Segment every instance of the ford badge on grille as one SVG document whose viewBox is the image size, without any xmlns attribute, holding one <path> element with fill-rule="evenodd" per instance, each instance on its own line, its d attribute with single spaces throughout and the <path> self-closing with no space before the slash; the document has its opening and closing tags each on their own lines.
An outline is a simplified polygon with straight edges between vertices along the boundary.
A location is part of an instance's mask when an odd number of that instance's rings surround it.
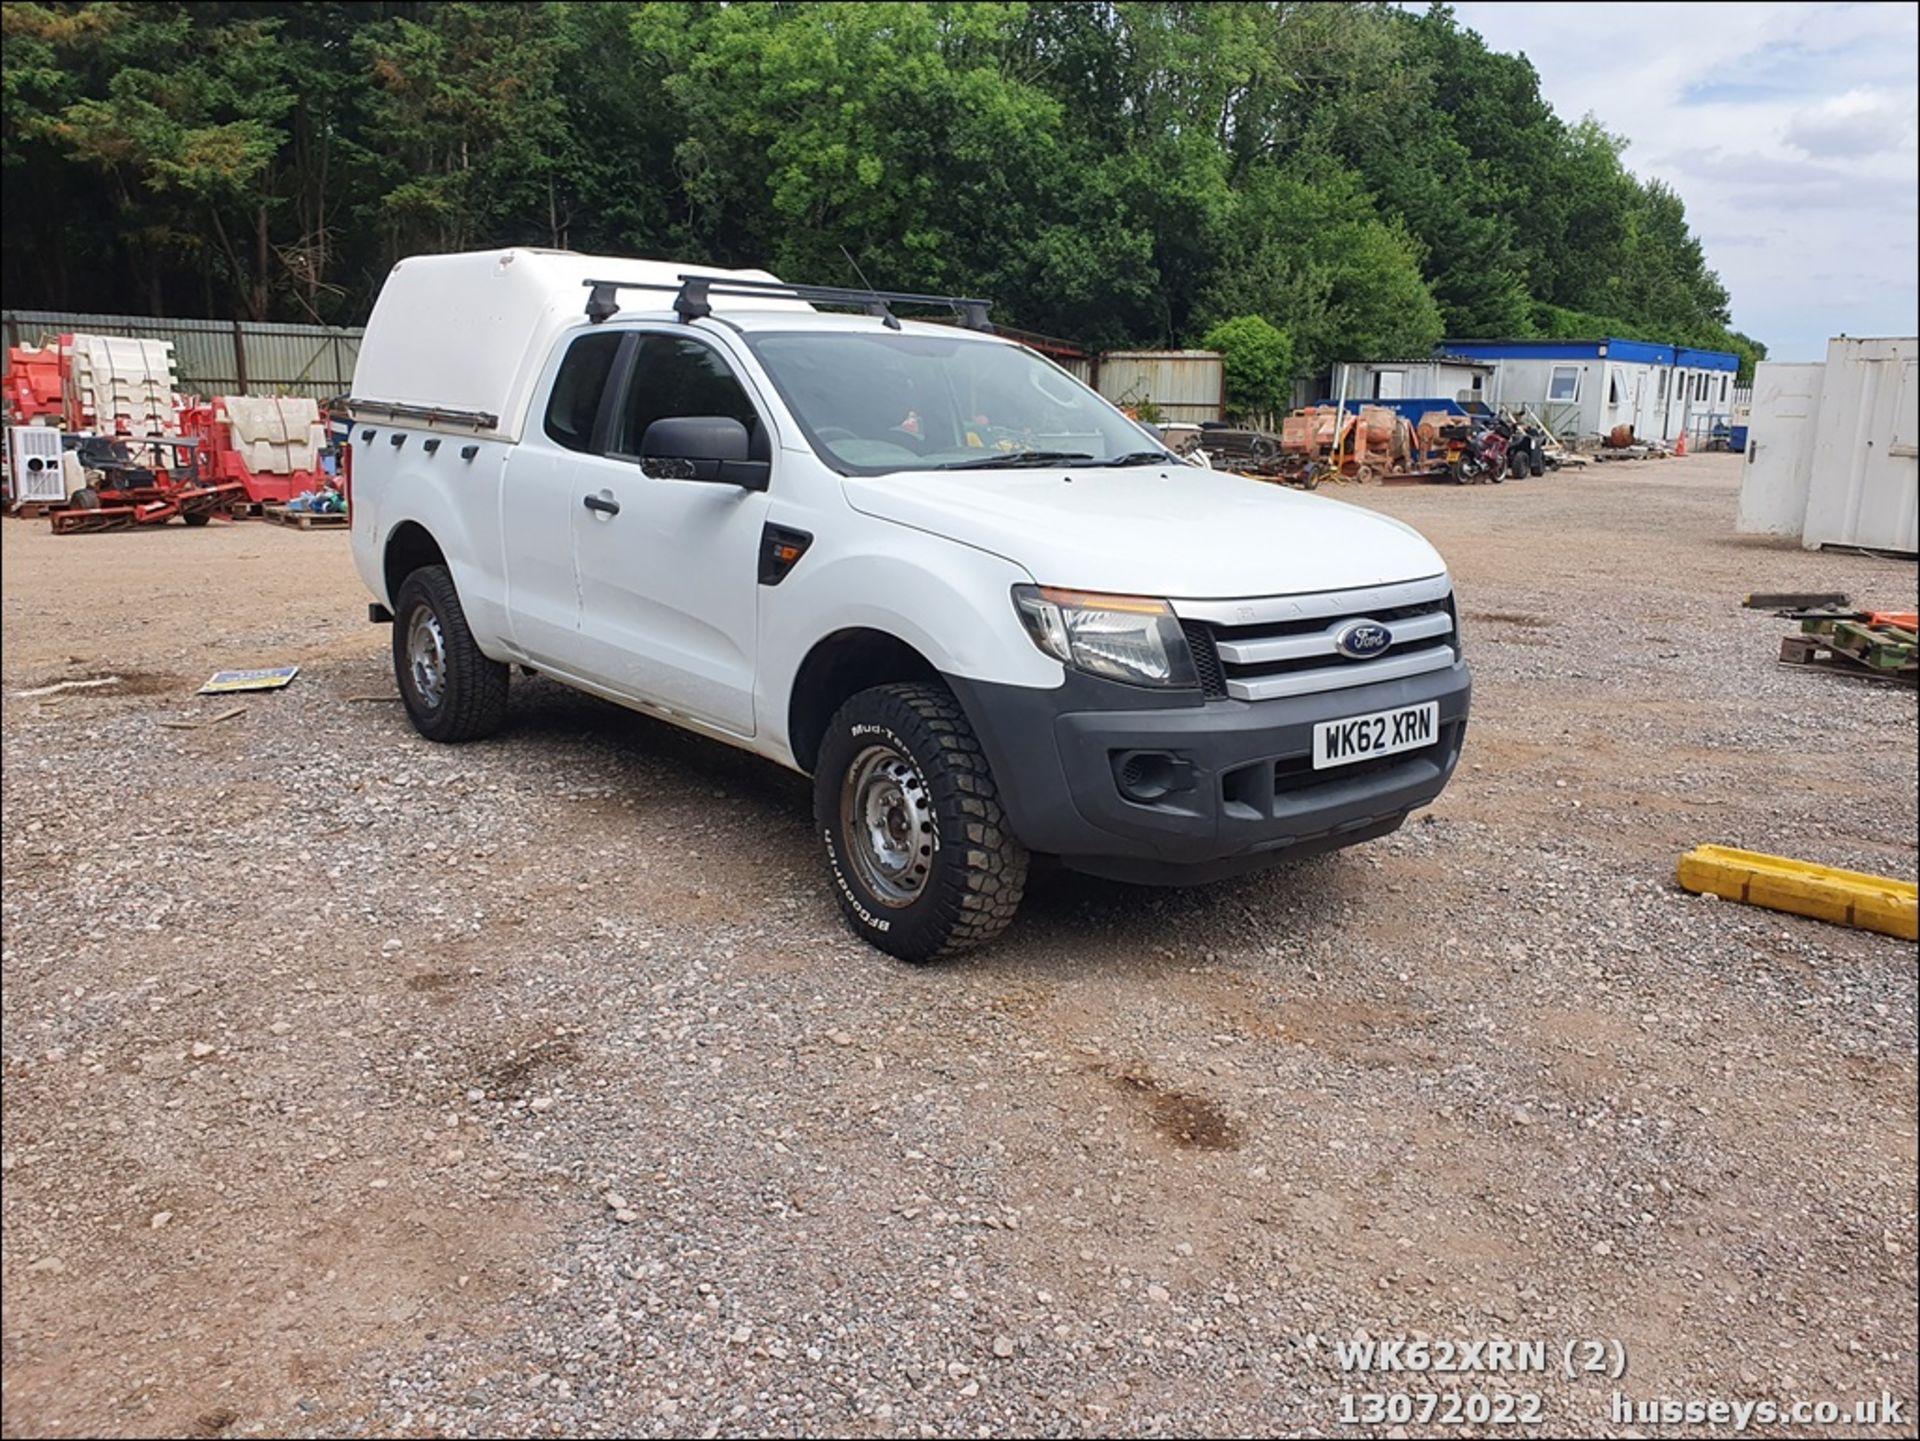
<svg viewBox="0 0 1920 1441">
<path fill-rule="evenodd" d="M 1380 654 L 1392 645 L 1392 633 L 1388 628 L 1374 621 L 1363 619 L 1352 622 L 1341 629 L 1334 638 L 1335 647 L 1341 654 L 1354 659 L 1368 659 Z"/>
</svg>

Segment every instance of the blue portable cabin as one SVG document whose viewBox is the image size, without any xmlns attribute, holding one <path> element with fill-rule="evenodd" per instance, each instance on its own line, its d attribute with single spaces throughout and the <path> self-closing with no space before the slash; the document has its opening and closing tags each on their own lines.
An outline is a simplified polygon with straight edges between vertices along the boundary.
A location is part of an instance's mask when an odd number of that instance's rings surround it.
<svg viewBox="0 0 1920 1441">
<path fill-rule="evenodd" d="M 1674 440 L 1685 430 L 1703 437 L 1714 423 L 1724 423 L 1732 410 L 1732 384 L 1739 360 L 1731 353 L 1608 337 L 1596 340 L 1505 339 L 1443 341 L 1440 351 L 1495 364 L 1492 394 L 1495 403 L 1510 408 L 1527 407 L 1562 438 L 1606 436 L 1620 425 L 1630 426 L 1637 440 Z"/>
</svg>

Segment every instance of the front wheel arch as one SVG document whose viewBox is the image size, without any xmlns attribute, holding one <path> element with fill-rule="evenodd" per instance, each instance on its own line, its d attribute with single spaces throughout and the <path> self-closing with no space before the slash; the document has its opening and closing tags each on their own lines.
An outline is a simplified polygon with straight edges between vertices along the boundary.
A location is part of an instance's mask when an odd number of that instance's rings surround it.
<svg viewBox="0 0 1920 1441">
<path fill-rule="evenodd" d="M 788 701 L 788 742 L 798 768 L 809 774 L 814 770 L 827 726 L 841 706 L 855 694 L 881 685 L 912 682 L 945 685 L 937 668 L 916 647 L 885 631 L 868 627 L 853 627 L 834 632 L 815 643 L 795 674 Z"/>
</svg>

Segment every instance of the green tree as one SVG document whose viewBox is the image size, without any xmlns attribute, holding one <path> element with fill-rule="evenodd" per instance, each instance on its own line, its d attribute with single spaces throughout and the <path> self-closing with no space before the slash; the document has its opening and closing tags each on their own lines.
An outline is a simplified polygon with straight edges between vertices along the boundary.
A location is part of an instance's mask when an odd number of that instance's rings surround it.
<svg viewBox="0 0 1920 1441">
<path fill-rule="evenodd" d="M 1259 314 L 1291 336 L 1299 364 L 1311 372 L 1336 359 L 1425 353 L 1442 335 L 1441 313 L 1420 273 L 1418 246 L 1404 230 L 1379 219 L 1354 178 L 1338 171 L 1311 181 L 1264 171 L 1241 193 L 1229 227 L 1229 256 L 1215 272 L 1198 310 L 1204 324 L 1243 314 Z"/>
<path fill-rule="evenodd" d="M 9 117 L 9 130 L 18 119 L 26 137 L 51 142 L 78 167 L 98 175 L 121 243 L 130 251 L 154 306 L 164 304 L 166 270 L 182 261 L 221 272 L 225 284 L 249 316 L 269 315 L 276 269 L 270 239 L 275 159 L 286 139 L 284 121 L 294 102 L 277 39 L 279 20 L 231 13 L 233 7 L 211 6 L 199 19 L 181 6 L 102 4 L 71 9 L 37 6 L 8 7 L 9 52 L 14 33 L 27 42 L 30 61 L 20 89 L 45 96 L 50 89 L 36 74 L 51 59 L 81 66 L 86 90 L 56 109 Z"/>
<path fill-rule="evenodd" d="M 382 194 L 362 211 L 364 219 L 381 225 L 398 255 L 417 250 L 461 250 L 491 243 L 559 244 L 558 165 L 567 148 L 566 110 L 558 82 L 567 53 L 566 8 L 553 3 L 499 5 L 460 0 L 429 7 L 421 20 L 399 16 L 365 29 L 353 44 L 376 82 L 367 109 L 382 138 L 382 150 L 367 157 L 383 179 Z"/>
<path fill-rule="evenodd" d="M 1277 414 L 1291 407 L 1291 385 L 1294 378 L 1292 342 L 1288 336 L 1258 315 L 1249 315 L 1222 322 L 1208 331 L 1200 341 L 1205 348 L 1222 353 L 1227 409 L 1230 415 Z"/>
<path fill-rule="evenodd" d="M 1496 52 L 1446 9 L 1266 0 L 1080 3 L 696 4 L 541 0 L 515 5 L 414 0 L 0 0 L 0 156 L 11 201 L 0 269 L 10 303 L 86 309 L 359 321 L 396 258 L 424 250 L 534 244 L 770 267 L 794 279 L 989 294 L 1002 321 L 1099 346 L 1188 343 L 1226 319 L 1257 314 L 1290 337 L 1298 363 L 1424 349 L 1438 337 L 1576 330 L 1738 346 L 1725 298 L 1675 195 L 1628 172 L 1617 136 L 1554 116 L 1525 57 Z"/>
</svg>

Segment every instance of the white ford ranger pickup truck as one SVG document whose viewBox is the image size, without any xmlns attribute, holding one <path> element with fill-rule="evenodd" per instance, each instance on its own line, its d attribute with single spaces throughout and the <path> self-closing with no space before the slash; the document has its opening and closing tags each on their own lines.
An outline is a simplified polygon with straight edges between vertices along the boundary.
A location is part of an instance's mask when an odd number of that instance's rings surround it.
<svg viewBox="0 0 1920 1441">
<path fill-rule="evenodd" d="M 397 685 L 416 729 L 443 743 L 487 737 L 503 724 L 514 665 L 810 774 L 827 875 L 852 929 L 892 955 L 921 962 L 991 939 L 1013 918 L 1035 856 L 1118 881 L 1195 883 L 1384 836 L 1441 793 L 1459 759 L 1471 697 L 1452 586 L 1441 556 L 1409 526 L 1355 506 L 1181 463 L 1145 428 L 1035 351 L 989 332 L 985 301 L 784 285 L 767 273 L 516 249 L 403 259 L 384 283 L 357 359 L 348 470 L 354 560 L 392 634 Z M 903 320 L 914 307 L 947 310 L 958 324 Z"/>
</svg>

